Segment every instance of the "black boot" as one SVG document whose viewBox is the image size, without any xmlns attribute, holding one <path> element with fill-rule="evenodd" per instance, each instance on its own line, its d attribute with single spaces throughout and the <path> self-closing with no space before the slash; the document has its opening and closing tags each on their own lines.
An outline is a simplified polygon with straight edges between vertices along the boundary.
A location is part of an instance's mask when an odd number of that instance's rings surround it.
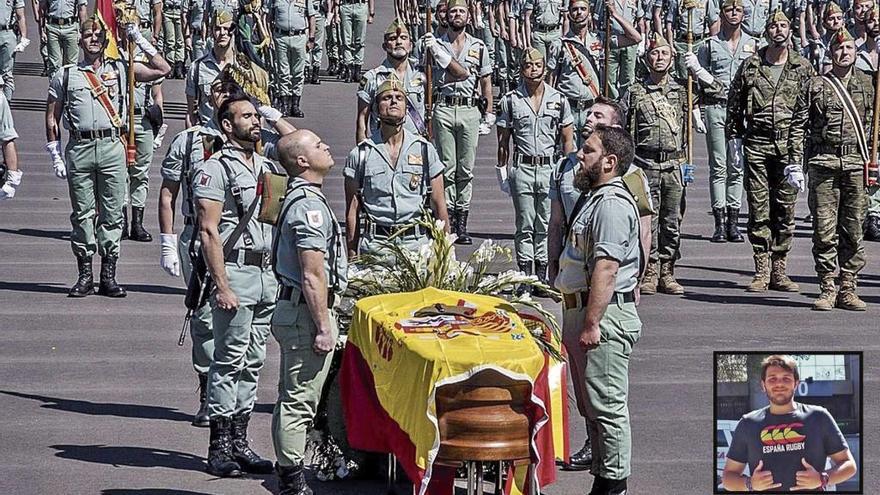
<svg viewBox="0 0 880 495">
<path fill-rule="evenodd" d="M 290 116 L 294 118 L 304 118 L 304 114 L 300 107 L 301 96 L 293 95 L 291 97 Z"/>
<path fill-rule="evenodd" d="M 458 237 L 455 242 L 456 244 L 463 245 L 470 245 L 474 242 L 467 232 L 467 226 L 469 211 L 467 210 L 460 210 L 458 213 L 458 230 L 457 228 Z"/>
<path fill-rule="evenodd" d="M 737 223 L 739 212 L 739 208 L 727 207 L 726 232 L 726 237 L 729 242 L 740 243 L 744 242 L 744 239 L 738 228 Z"/>
<path fill-rule="evenodd" d="M 714 231 L 710 242 L 717 243 L 726 242 L 724 211 L 724 208 L 714 208 L 712 209 L 714 220 Z"/>
<path fill-rule="evenodd" d="M 284 95 L 279 97 L 280 103 L 279 109 L 283 115 L 289 117 L 290 115 L 292 103 L 292 97 L 288 95 Z"/>
<path fill-rule="evenodd" d="M 518 269 L 526 275 L 533 275 L 533 265 L 531 261 L 527 262 L 518 262 Z M 517 296 L 521 296 L 527 293 L 531 293 L 531 285 L 522 284 L 516 289 L 515 293 Z"/>
<path fill-rule="evenodd" d="M 126 297 L 127 293 L 123 287 L 119 286 L 116 280 L 116 269 L 118 257 L 114 256 L 108 256 L 101 259 L 101 267 L 98 294 L 110 297 L 117 298 Z"/>
<path fill-rule="evenodd" d="M 178 79 L 183 80 L 185 81 L 187 72 L 185 62 L 183 61 L 179 61 L 178 64 Z"/>
<path fill-rule="evenodd" d="M 122 210 L 123 216 L 122 231 L 121 240 L 125 240 L 129 239 L 129 231 L 128 212 L 127 208 L 124 204 Z"/>
<path fill-rule="evenodd" d="M 194 418 L 191 424 L 197 427 L 207 427 L 210 425 L 210 421 L 207 410 L 207 374 L 198 374 L 199 386 L 199 394 L 200 406 L 197 412 L 195 413 Z"/>
<path fill-rule="evenodd" d="M 459 229 L 459 211 L 448 207 L 447 210 L 449 222 L 449 229 L 450 233 L 458 235 Z"/>
<path fill-rule="evenodd" d="M 231 418 L 222 417 L 210 420 L 210 441 L 207 462 L 207 472 L 215 476 L 222 477 L 239 477 L 242 475 L 241 466 L 234 460 L 231 433 L 232 422 Z"/>
<path fill-rule="evenodd" d="M 247 432 L 250 415 L 249 413 L 243 413 L 232 417 L 232 425 L 231 429 L 233 458 L 242 468 L 245 472 L 253 474 L 270 474 L 273 470 L 273 466 L 271 461 L 259 457 L 250 447 L 247 438 Z"/>
<path fill-rule="evenodd" d="M 279 495 L 313 495 L 313 491 L 308 486 L 305 479 L 303 466 L 301 464 L 297 466 L 281 466 L 276 463 L 275 470 L 279 479 Z"/>
<path fill-rule="evenodd" d="M 327 74 L 331 76 L 333 76 L 337 75 L 339 69 L 337 60 L 333 58 L 329 59 L 329 65 L 327 70 Z"/>
<path fill-rule="evenodd" d="M 541 283 L 549 286 L 549 283 L 547 275 L 547 269 L 548 265 L 546 261 L 542 262 L 536 260 L 534 263 L 535 269 L 535 273 Z M 543 298 L 549 298 L 553 296 L 549 291 L 541 288 L 533 288 L 532 294 L 536 297 Z"/>
<path fill-rule="evenodd" d="M 360 78 L 360 65 L 356 64 L 352 64 L 349 70 L 349 82 L 355 83 L 359 82 Z"/>
<path fill-rule="evenodd" d="M 568 463 L 563 464 L 563 470 L 572 471 L 582 471 L 590 468 L 592 461 L 592 452 L 589 438 L 587 438 L 582 448 L 577 452 L 571 455 Z"/>
<path fill-rule="evenodd" d="M 68 293 L 68 297 L 83 297 L 94 294 L 94 284 L 92 264 L 92 256 L 84 256 L 82 257 L 77 257 L 78 273 L 78 277 L 76 282 L 70 289 Z"/>
<path fill-rule="evenodd" d="M 312 69 L 310 65 L 306 64 L 304 68 L 304 74 L 303 76 L 304 84 L 311 84 L 311 73 Z"/>
<path fill-rule="evenodd" d="M 152 236 L 143 228 L 143 220 L 144 208 L 140 207 L 132 207 L 132 220 L 130 230 L 130 239 L 139 242 L 152 242 Z"/>
<path fill-rule="evenodd" d="M 627 479 L 618 480 L 614 480 L 606 478 L 600 476 L 596 476 L 591 490 L 588 495 L 625 495 L 627 492 Z"/>
<path fill-rule="evenodd" d="M 339 66 L 338 72 L 337 74 L 338 78 L 344 82 L 348 82 L 350 65 L 342 63 Z"/>
<path fill-rule="evenodd" d="M 320 66 L 315 65 L 317 66 L 313 66 L 311 76 L 311 83 L 314 85 L 319 85 L 321 84 L 320 75 Z"/>
<path fill-rule="evenodd" d="M 870 214 L 866 216 L 863 226 L 863 234 L 864 240 L 875 242 L 880 241 L 880 216 Z"/>
</svg>

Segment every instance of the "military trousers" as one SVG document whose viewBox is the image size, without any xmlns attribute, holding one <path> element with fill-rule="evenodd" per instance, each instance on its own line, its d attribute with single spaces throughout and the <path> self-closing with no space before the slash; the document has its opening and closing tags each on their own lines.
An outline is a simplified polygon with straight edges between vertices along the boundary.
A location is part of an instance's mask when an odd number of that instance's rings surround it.
<svg viewBox="0 0 880 495">
<path fill-rule="evenodd" d="M 708 154 L 710 197 L 712 209 L 734 208 L 740 209 L 743 190 L 743 173 L 742 164 L 734 164 L 727 155 L 727 141 L 725 137 L 725 124 L 727 115 L 726 106 L 722 104 L 702 106 L 706 129 L 706 141 Z"/>
<path fill-rule="evenodd" d="M 561 37 L 561 28 L 557 28 L 557 29 L 545 32 L 532 30 L 531 37 L 531 43 L 532 47 L 538 50 L 546 60 L 551 46 L 557 39 L 558 41 Z"/>
<path fill-rule="evenodd" d="M 306 48 L 308 36 L 304 34 L 293 36 L 284 36 L 276 33 L 275 43 L 276 49 L 278 88 L 280 96 L 301 96 L 303 92 L 304 76 L 307 55 Z"/>
<path fill-rule="evenodd" d="M 389 258 L 394 255 L 388 250 L 386 246 L 388 238 L 384 236 L 374 235 L 367 231 L 360 238 L 358 249 L 359 254 L 363 255 L 366 254 L 371 256 L 383 258 Z M 392 242 L 396 245 L 406 250 L 416 251 L 423 245 L 431 240 L 426 236 L 421 236 L 411 235 L 397 237 Z"/>
<path fill-rule="evenodd" d="M 189 57 L 191 62 L 200 59 L 206 52 L 205 41 L 202 37 L 200 27 L 191 27 L 191 52 Z"/>
<path fill-rule="evenodd" d="M 72 227 L 71 242 L 73 252 L 76 257 L 92 257 L 96 252 L 102 257 L 119 256 L 122 231 L 123 216 L 122 212 L 126 188 L 126 168 L 124 147 L 120 138 L 101 138 L 92 140 L 72 140 L 66 145 L 65 155 L 68 172 L 68 186 L 72 209 L 70 219 Z"/>
<path fill-rule="evenodd" d="M 183 21 L 180 10 L 166 10 L 163 11 L 162 21 L 163 46 L 165 59 L 171 64 L 184 61 L 184 44 Z"/>
<path fill-rule="evenodd" d="M 433 113 L 433 122 L 434 140 L 440 160 L 445 164 L 444 178 L 447 209 L 451 209 L 469 210 L 472 194 L 473 169 L 478 141 L 478 131 L 481 115 L 477 106 L 450 106 L 437 104 Z"/>
<path fill-rule="evenodd" d="M 321 66 L 324 53 L 324 47 L 326 40 L 326 35 L 325 18 L 322 13 L 315 16 L 315 39 L 314 46 L 309 55 L 309 63 L 314 70 L 319 70 Z"/>
<path fill-rule="evenodd" d="M 548 259 L 547 239 L 551 203 L 549 196 L 550 181 L 553 169 L 553 165 L 530 165 L 518 163 L 514 161 L 510 168 L 509 181 L 515 216 L 516 232 L 514 238 L 514 245 L 517 264 L 537 262 L 547 263 Z"/>
<path fill-rule="evenodd" d="M 635 81 L 635 74 L 636 64 L 638 57 L 638 45 L 633 45 L 627 47 L 611 49 L 608 67 L 609 90 L 612 98 L 617 100 Z"/>
<path fill-rule="evenodd" d="M 64 26 L 60 26 L 46 23 L 47 41 L 47 45 L 49 65 L 48 69 L 50 77 L 62 66 L 76 63 L 78 59 L 80 36 L 78 23 Z"/>
<path fill-rule="evenodd" d="M 271 330 L 281 349 L 280 373 L 278 387 L 278 398 L 273 411 L 272 422 L 272 436 L 277 463 L 282 466 L 296 466 L 303 463 L 308 431 L 315 418 L 325 382 L 329 372 L 334 353 L 318 354 L 312 349 L 317 329 L 307 304 L 282 300 L 278 302 L 272 320 Z M 338 338 L 338 330 L 334 311 L 330 309 L 330 322 L 333 339 Z"/>
<path fill-rule="evenodd" d="M 271 267 L 265 269 L 226 261 L 225 266 L 231 289 L 238 296 L 240 304 L 237 310 L 224 310 L 216 307 L 216 300 L 212 299 L 212 324 L 214 340 L 214 354 L 209 373 L 208 412 L 210 418 L 225 417 L 251 412 L 255 403 L 259 375 L 264 363 L 271 320 L 277 294 L 277 282 Z"/>
<path fill-rule="evenodd" d="M 7 100 L 11 102 L 15 86 L 13 70 L 15 58 L 14 49 L 18 42 L 18 38 L 12 29 L 0 30 L 0 75 L 4 80 L 3 92 Z"/>
<path fill-rule="evenodd" d="M 134 165 L 127 167 L 128 177 L 128 192 L 129 204 L 134 208 L 145 208 L 149 187 L 149 171 L 154 153 L 153 145 L 154 137 L 152 126 L 149 120 L 145 117 L 136 117 L 135 132 L 136 156 Z"/>
<path fill-rule="evenodd" d="M 342 53 L 342 59 L 345 64 L 350 64 L 363 65 L 366 32 L 368 13 L 368 6 L 366 2 L 361 3 L 345 4 L 341 5 L 339 9 L 340 15 L 340 23 L 342 31 L 341 49 Z"/>
<path fill-rule="evenodd" d="M 484 41 L 487 53 L 492 67 L 496 67 L 496 39 L 489 26 L 488 18 L 485 18 L 483 23 L 484 27 L 478 30 L 474 29 L 478 38 Z"/>
<path fill-rule="evenodd" d="M 500 35 L 495 40 L 495 61 L 494 65 L 495 69 L 496 84 L 501 81 L 506 81 L 508 74 L 507 65 L 508 67 L 509 51 L 509 42 L 504 40 Z"/>
<path fill-rule="evenodd" d="M 812 217 L 813 229 L 813 255 L 817 274 L 834 273 L 839 266 L 840 270 L 856 274 L 865 266 L 865 257 L 863 241 L 863 224 L 866 212 L 867 196 L 865 192 L 863 171 L 833 169 L 821 166 L 810 166 L 808 175 L 809 185 L 808 203 Z"/>
<path fill-rule="evenodd" d="M 190 334 L 192 342 L 192 361 L 193 369 L 199 374 L 207 374 L 214 354 L 214 344 L 212 328 L 212 313 L 210 304 L 206 301 L 202 307 L 195 311 L 190 321 Z M 192 259 L 190 255 L 190 245 L 194 235 L 199 236 L 191 223 L 185 225 L 178 239 L 178 254 L 185 283 L 189 284 L 193 269 Z M 200 249 L 200 242 L 196 239 L 194 249 L 197 253 Z"/>
<path fill-rule="evenodd" d="M 327 54 L 328 60 L 334 60 L 339 62 L 341 57 L 341 29 L 339 23 L 332 23 L 326 26 L 326 43 L 325 47 Z"/>
<path fill-rule="evenodd" d="M 682 217 L 682 199 L 684 192 L 684 188 L 678 160 L 671 160 L 660 163 L 658 167 L 643 168 L 648 180 L 652 200 L 655 212 L 652 216 L 652 237 L 649 263 L 655 263 L 659 261 L 676 261 L 680 256 L 680 228 Z"/>
<path fill-rule="evenodd" d="M 578 357 L 572 360 L 583 364 L 583 376 L 586 399 L 585 405 L 588 433 L 593 454 L 593 460 L 590 471 L 593 475 L 615 480 L 628 478 L 631 474 L 632 445 L 630 417 L 628 407 L 628 374 L 630 358 L 634 346 L 640 338 L 642 326 L 634 303 L 625 303 L 622 295 L 615 293 L 600 323 L 600 343 L 598 347 L 585 352 L 579 345 L 576 349 Z M 579 338 L 586 318 L 586 308 L 563 310 L 563 334 L 570 336 L 569 341 Z M 572 379 L 581 379 L 573 369 Z"/>
<path fill-rule="evenodd" d="M 867 189 L 867 199 L 868 203 L 867 208 L 867 215 L 871 215 L 880 217 L 880 185 L 873 186 L 869 186 Z"/>
<path fill-rule="evenodd" d="M 755 253 L 775 253 L 784 254 L 790 251 L 794 227 L 794 209 L 797 198 L 797 190 L 786 182 L 784 171 L 788 158 L 785 154 L 777 153 L 775 145 L 771 143 L 756 143 L 748 140 L 744 145 L 744 155 L 746 171 L 745 187 L 749 210 L 748 233 L 749 240 Z"/>
</svg>

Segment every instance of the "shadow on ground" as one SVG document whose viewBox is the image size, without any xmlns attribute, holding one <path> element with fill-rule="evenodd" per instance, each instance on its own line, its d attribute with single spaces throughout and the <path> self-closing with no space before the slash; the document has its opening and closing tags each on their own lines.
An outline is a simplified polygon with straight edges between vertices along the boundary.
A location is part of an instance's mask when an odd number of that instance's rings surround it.
<svg viewBox="0 0 880 495">
<path fill-rule="evenodd" d="M 172 469 L 202 472 L 205 468 L 204 459 L 188 453 L 159 449 L 139 447 L 95 445 L 53 445 L 49 447 L 58 451 L 55 455 L 61 458 L 115 466 L 138 467 L 149 468 L 162 467 Z"/>
<path fill-rule="evenodd" d="M 192 415 L 171 408 L 158 406 L 137 404 L 91 402 L 82 400 L 68 399 L 0 390 L 0 394 L 42 402 L 41 408 L 98 416 L 113 416 L 117 417 L 141 419 L 192 422 Z"/>
</svg>

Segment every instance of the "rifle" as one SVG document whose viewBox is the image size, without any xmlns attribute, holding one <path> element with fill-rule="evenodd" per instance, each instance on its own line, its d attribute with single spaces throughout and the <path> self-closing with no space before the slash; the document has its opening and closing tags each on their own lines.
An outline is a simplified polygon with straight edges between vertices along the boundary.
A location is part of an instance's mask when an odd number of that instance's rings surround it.
<svg viewBox="0 0 880 495">
<path fill-rule="evenodd" d="M 611 20 L 610 10 L 607 4 L 605 7 L 605 14 L 604 18 L 605 22 L 604 31 L 605 29 L 604 50 L 604 82 L 603 93 L 605 97 L 610 97 L 610 74 L 609 69 L 611 54 L 611 28 L 610 24 Z"/>
<path fill-rule="evenodd" d="M 207 271 L 207 266 L 201 252 L 195 253 L 194 247 L 197 231 L 193 235 L 193 239 L 190 244 L 190 252 L 193 268 L 187 286 L 185 298 L 185 306 L 187 309 L 178 342 L 179 347 L 184 344 L 186 334 L 193 314 L 206 303 L 214 287 L 214 284 Z"/>
<path fill-rule="evenodd" d="M 425 114 L 425 126 L 428 140 L 432 139 L 433 133 L 432 119 L 433 107 L 433 72 L 432 67 L 433 61 L 430 53 L 426 49 L 425 58 L 425 72 L 426 82 L 425 91 L 426 95 Z M 432 13 L 431 2 L 426 2 L 426 12 L 425 33 L 432 33 Z"/>
<path fill-rule="evenodd" d="M 687 114 L 686 118 L 687 140 L 687 163 L 693 165 L 693 122 L 692 118 L 693 110 L 693 78 L 690 71 L 687 71 Z M 692 25 L 693 19 L 693 11 L 695 7 L 693 0 L 685 3 L 687 10 L 688 23 L 687 32 L 687 50 L 690 54 L 693 49 L 693 29 Z"/>
<path fill-rule="evenodd" d="M 880 170 L 878 170 L 877 154 L 878 152 L 878 124 L 880 124 L 880 58 L 878 58 L 878 66 L 874 72 L 874 87 L 875 93 L 874 98 L 872 122 L 871 137 L 871 153 L 865 167 L 864 172 L 865 186 L 868 187 L 877 185 L 880 178 Z"/>
</svg>

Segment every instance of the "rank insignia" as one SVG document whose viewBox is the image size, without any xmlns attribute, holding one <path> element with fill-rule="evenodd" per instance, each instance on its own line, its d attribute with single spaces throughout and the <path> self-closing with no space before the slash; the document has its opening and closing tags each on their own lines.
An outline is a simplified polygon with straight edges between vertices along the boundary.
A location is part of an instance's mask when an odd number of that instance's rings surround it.
<svg viewBox="0 0 880 495">
<path fill-rule="evenodd" d="M 413 174 L 411 178 L 409 186 L 410 186 L 410 189 L 414 191 L 418 189 L 420 182 L 421 184 L 422 175 L 420 174 Z"/>
<path fill-rule="evenodd" d="M 479 49 L 470 49 L 468 52 L 468 57 L 473 58 L 479 58 Z"/>
<path fill-rule="evenodd" d="M 210 184 L 211 180 L 211 176 L 207 174 L 203 173 L 200 177 L 199 182 L 199 186 L 207 186 Z"/>
<path fill-rule="evenodd" d="M 312 210 L 306 212 L 307 220 L 310 226 L 315 228 L 323 226 L 323 216 L 321 210 Z"/>
<path fill-rule="evenodd" d="M 423 165 L 423 161 L 421 155 L 417 154 L 409 154 L 407 158 L 407 163 L 411 165 Z"/>
</svg>

